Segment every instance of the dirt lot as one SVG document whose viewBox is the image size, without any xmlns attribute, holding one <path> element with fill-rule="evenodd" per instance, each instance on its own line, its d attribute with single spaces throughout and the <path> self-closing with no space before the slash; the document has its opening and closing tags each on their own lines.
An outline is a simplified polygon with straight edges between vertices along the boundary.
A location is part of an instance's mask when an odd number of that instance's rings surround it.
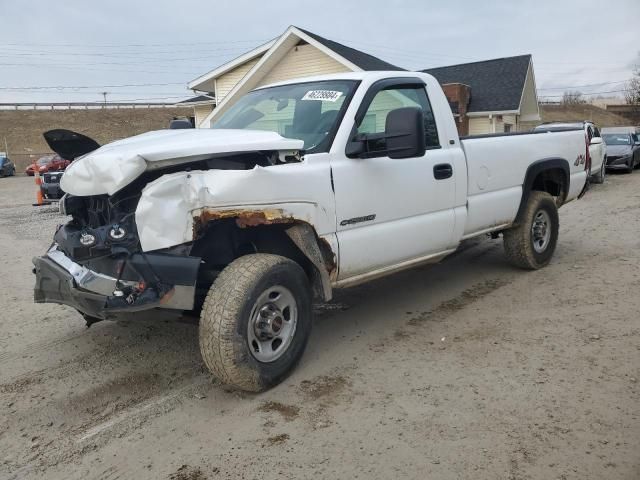
<svg viewBox="0 0 640 480">
<path fill-rule="evenodd" d="M 406 272 L 340 293 L 333 304 L 319 307 L 309 348 L 296 372 L 280 386 L 262 395 L 233 394 L 215 383 L 204 368 L 197 347 L 197 327 L 187 321 L 156 316 L 132 321 L 103 322 L 86 329 L 79 315 L 68 307 L 32 304 L 31 257 L 47 248 L 55 225 L 63 220 L 53 208 L 32 209 L 33 179 L 21 178 L 0 179 L 0 366 L 0 478 L 97 479 L 331 478 L 530 479 L 640 479 L 640 187 L 640 174 L 610 176 L 605 185 L 594 188 L 585 199 L 562 208 L 560 242 L 552 265 L 540 271 L 524 272 L 509 267 L 503 259 L 501 241 L 484 239 L 465 244 L 463 250 L 439 265 Z"/>
</svg>

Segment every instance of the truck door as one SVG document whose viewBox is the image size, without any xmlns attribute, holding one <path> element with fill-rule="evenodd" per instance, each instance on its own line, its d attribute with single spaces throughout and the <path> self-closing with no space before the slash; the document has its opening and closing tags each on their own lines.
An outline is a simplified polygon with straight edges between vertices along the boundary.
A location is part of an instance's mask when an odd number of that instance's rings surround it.
<svg viewBox="0 0 640 480">
<path fill-rule="evenodd" d="M 367 158 L 348 158 L 346 154 L 332 159 L 337 219 L 337 234 L 340 251 L 339 281 L 430 256 L 455 247 L 454 234 L 455 174 L 453 156 L 447 148 L 442 148 L 435 120 L 424 84 L 417 79 L 408 78 L 392 83 L 387 80 L 374 83 L 365 96 L 357 114 L 352 136 L 357 134 L 384 133 L 387 114 L 392 110 L 404 107 L 419 107 L 423 110 L 427 151 L 422 157 L 391 159 L 384 150 L 384 144 L 380 145 L 380 154 L 368 153 Z"/>
</svg>

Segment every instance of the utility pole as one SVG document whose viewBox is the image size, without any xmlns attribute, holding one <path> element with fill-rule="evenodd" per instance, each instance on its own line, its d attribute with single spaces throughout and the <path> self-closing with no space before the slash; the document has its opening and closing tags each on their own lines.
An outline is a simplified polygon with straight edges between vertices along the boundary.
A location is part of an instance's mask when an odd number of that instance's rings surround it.
<svg viewBox="0 0 640 480">
<path fill-rule="evenodd" d="M 5 151 L 6 156 L 9 157 L 9 153 L 7 141 L 6 137 L 4 137 Z"/>
<path fill-rule="evenodd" d="M 104 100 L 104 108 L 106 108 L 107 104 L 107 94 L 110 92 L 105 92 L 107 91 L 103 92 L 102 93 Z"/>
</svg>

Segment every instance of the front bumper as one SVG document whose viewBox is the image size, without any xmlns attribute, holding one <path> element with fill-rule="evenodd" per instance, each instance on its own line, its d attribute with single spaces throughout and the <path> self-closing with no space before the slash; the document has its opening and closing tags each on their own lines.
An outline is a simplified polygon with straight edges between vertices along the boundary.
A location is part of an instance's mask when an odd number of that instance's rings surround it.
<svg viewBox="0 0 640 480">
<path fill-rule="evenodd" d="M 607 169 L 628 169 L 629 165 L 632 161 L 631 156 L 622 156 L 620 157 L 607 157 L 607 161 L 606 166 Z"/>
<path fill-rule="evenodd" d="M 91 270 L 74 262 L 54 245 L 44 256 L 33 259 L 36 282 L 34 290 L 34 302 L 39 303 L 56 303 L 70 306 L 87 315 L 102 319 L 114 318 L 119 314 L 159 308 L 183 310 L 192 310 L 194 306 L 196 283 L 200 259 L 195 257 L 163 254 L 143 254 L 149 268 L 139 281 L 123 280 Z"/>
</svg>

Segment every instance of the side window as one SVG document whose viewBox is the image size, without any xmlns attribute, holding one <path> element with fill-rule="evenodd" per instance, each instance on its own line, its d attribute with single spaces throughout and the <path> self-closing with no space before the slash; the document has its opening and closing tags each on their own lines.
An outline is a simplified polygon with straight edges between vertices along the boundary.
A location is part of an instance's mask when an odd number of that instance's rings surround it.
<svg viewBox="0 0 640 480">
<path fill-rule="evenodd" d="M 598 128 L 594 126 L 594 132 L 593 136 L 596 137 L 601 137 L 601 136 L 600 132 Z"/>
<path fill-rule="evenodd" d="M 393 110 L 405 107 L 418 107 L 422 109 L 424 117 L 426 144 L 426 148 L 436 148 L 440 147 L 435 120 L 432 109 L 424 88 L 409 86 L 406 87 L 392 87 L 388 89 L 382 90 L 375 95 L 368 107 L 365 116 L 357 129 L 357 133 L 375 134 L 376 133 L 384 133 L 387 115 Z M 379 147 L 384 150 L 384 144 Z"/>
</svg>

